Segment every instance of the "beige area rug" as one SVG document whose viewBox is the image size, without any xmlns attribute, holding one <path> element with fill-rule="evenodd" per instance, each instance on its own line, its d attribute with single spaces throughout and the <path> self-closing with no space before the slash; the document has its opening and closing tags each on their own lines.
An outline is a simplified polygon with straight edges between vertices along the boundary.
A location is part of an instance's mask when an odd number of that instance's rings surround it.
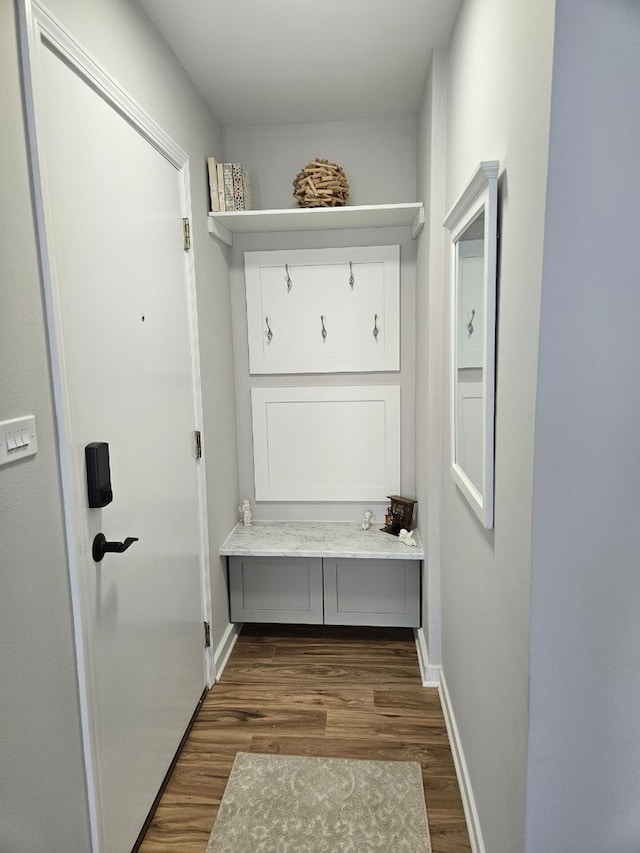
<svg viewBox="0 0 640 853">
<path fill-rule="evenodd" d="M 206 853 L 431 853 L 420 765 L 416 762 L 396 762 L 237 753 Z"/>
</svg>

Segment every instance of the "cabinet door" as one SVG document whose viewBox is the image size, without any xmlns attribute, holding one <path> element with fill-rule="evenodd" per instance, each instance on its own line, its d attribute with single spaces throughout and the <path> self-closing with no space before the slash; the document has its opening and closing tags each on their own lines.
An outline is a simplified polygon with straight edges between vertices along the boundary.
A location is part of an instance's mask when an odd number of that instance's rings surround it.
<svg viewBox="0 0 640 853">
<path fill-rule="evenodd" d="M 280 373 L 390 371 L 399 369 L 399 246 L 363 247 L 245 253 L 245 269 L 250 367 L 251 374 Z"/>
<path fill-rule="evenodd" d="M 315 624 L 323 624 L 322 562 L 320 558 L 268 557 L 229 557 L 229 576 L 231 621 Z"/>
<path fill-rule="evenodd" d="M 323 559 L 325 624 L 375 626 L 416 627 L 420 625 L 420 560 Z"/>
</svg>

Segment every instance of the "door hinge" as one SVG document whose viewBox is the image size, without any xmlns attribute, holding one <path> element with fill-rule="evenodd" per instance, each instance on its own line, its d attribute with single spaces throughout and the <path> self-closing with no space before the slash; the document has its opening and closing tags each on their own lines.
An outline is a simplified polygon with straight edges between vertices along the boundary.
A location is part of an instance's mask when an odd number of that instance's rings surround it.
<svg viewBox="0 0 640 853">
<path fill-rule="evenodd" d="M 194 431 L 195 447 L 195 458 L 199 460 L 202 456 L 202 443 L 201 432 L 198 430 Z"/>
<path fill-rule="evenodd" d="M 205 647 L 209 648 L 211 645 L 211 640 L 210 625 L 207 621 L 202 624 L 204 625 L 205 643 Z"/>
<path fill-rule="evenodd" d="M 184 250 L 186 251 L 191 248 L 191 243 L 190 222 L 189 218 L 184 217 L 182 221 L 183 223 Z"/>
</svg>

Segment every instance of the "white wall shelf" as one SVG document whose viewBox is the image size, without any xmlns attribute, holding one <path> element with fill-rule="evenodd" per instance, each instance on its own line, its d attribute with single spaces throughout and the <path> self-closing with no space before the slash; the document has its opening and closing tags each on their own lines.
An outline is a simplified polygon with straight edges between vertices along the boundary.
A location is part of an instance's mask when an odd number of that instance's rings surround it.
<svg viewBox="0 0 640 853">
<path fill-rule="evenodd" d="M 282 231 L 326 230 L 384 227 L 394 227 L 411 226 L 413 239 L 417 238 L 423 228 L 425 220 L 424 205 L 418 202 L 400 204 L 353 206 L 334 208 L 318 208 L 239 211 L 208 213 L 208 230 L 213 237 L 228 246 L 232 246 L 234 233 L 275 232 Z"/>
</svg>

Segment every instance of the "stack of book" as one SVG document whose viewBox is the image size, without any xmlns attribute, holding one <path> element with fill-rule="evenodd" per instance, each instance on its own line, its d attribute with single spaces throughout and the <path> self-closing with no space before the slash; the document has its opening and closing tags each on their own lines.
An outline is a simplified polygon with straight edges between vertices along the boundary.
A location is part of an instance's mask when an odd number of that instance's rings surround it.
<svg viewBox="0 0 640 853">
<path fill-rule="evenodd" d="M 212 212 L 251 210 L 251 194 L 248 173 L 244 166 L 238 163 L 219 163 L 212 156 L 208 159 L 211 205 Z"/>
</svg>

